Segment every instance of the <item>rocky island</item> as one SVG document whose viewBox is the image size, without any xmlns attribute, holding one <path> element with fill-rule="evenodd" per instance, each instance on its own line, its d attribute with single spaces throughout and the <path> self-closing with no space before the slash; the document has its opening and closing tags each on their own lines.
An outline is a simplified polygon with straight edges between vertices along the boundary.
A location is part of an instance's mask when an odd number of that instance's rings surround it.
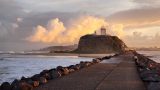
<svg viewBox="0 0 160 90">
<path fill-rule="evenodd" d="M 104 35 L 94 35 L 90 34 L 92 35 L 85 35 L 81 37 L 79 41 L 78 48 L 72 52 L 81 53 L 94 54 L 97 53 L 95 54 L 99 53 L 97 54 L 112 53 L 117 53 L 124 52 L 127 47 L 123 41 L 116 36 Z"/>
</svg>

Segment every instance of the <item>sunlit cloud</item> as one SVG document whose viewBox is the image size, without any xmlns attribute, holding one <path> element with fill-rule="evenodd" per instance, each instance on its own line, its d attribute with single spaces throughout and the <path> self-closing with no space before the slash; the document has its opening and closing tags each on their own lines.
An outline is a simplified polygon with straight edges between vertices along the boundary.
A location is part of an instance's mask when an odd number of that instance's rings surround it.
<svg viewBox="0 0 160 90">
<path fill-rule="evenodd" d="M 63 22 L 62 22 L 57 18 L 50 21 L 46 28 L 42 26 L 38 25 L 35 31 L 35 33 L 28 38 L 27 38 L 29 41 L 36 42 L 52 43 L 64 44 L 72 44 L 77 43 L 80 37 L 86 34 L 92 34 L 96 31 L 97 31 L 103 26 L 110 27 L 110 29 L 107 33 L 112 35 L 116 35 L 120 37 L 124 36 L 123 35 L 123 26 L 119 24 L 111 25 L 110 26 L 104 18 L 102 18 L 91 16 L 82 16 L 75 20 L 72 20 L 71 24 L 67 27 L 64 26 Z"/>
</svg>

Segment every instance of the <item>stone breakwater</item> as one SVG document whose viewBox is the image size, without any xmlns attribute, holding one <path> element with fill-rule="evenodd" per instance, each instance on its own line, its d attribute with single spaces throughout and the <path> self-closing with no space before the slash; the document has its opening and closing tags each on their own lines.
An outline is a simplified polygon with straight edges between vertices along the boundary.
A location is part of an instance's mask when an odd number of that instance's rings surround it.
<svg viewBox="0 0 160 90">
<path fill-rule="evenodd" d="M 3 82 L 0 87 L 0 90 L 33 90 L 34 88 L 44 84 L 50 81 L 51 80 L 53 80 L 69 74 L 77 71 L 81 69 L 86 68 L 92 65 L 99 63 L 105 59 L 110 59 L 112 57 L 118 56 L 118 54 L 116 54 L 112 56 L 108 56 L 101 58 L 96 58 L 91 61 L 92 62 L 84 61 L 86 62 L 82 61 L 78 64 L 74 65 L 71 65 L 67 67 L 58 66 L 55 68 L 48 70 L 44 70 L 42 71 L 38 74 L 34 75 L 30 77 L 22 77 L 20 80 L 16 79 L 12 82 L 11 83 L 7 82 Z"/>
<path fill-rule="evenodd" d="M 134 55 L 135 55 L 134 58 L 135 62 L 137 66 L 137 69 L 141 78 L 145 84 L 148 90 L 160 90 L 160 63 L 158 63 L 142 55 L 135 52 Z"/>
</svg>

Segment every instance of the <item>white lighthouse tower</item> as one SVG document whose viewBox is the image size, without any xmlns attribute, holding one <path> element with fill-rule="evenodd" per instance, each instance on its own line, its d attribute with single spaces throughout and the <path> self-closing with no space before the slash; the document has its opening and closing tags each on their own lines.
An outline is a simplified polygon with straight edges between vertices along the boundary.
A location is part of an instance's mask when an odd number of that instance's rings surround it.
<svg viewBox="0 0 160 90">
<path fill-rule="evenodd" d="M 103 25 L 100 30 L 101 34 L 102 35 L 106 35 L 106 29 Z"/>
</svg>

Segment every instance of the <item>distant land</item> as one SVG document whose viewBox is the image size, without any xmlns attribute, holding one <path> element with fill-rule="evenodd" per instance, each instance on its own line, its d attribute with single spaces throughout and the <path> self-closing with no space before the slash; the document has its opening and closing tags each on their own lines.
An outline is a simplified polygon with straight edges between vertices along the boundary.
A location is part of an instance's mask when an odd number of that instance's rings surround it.
<svg viewBox="0 0 160 90">
<path fill-rule="evenodd" d="M 160 48 L 156 47 L 143 47 L 139 48 L 135 47 L 133 48 L 132 46 L 132 50 L 133 49 L 137 51 L 160 51 Z"/>
<path fill-rule="evenodd" d="M 37 51 L 47 51 L 51 53 L 53 53 L 59 51 L 72 51 L 78 48 L 78 44 L 76 44 L 72 45 L 60 46 L 51 46 L 43 48 Z M 134 50 L 139 51 L 160 51 L 160 48 L 156 47 L 130 47 L 128 48 Z"/>
<path fill-rule="evenodd" d="M 51 53 L 62 51 L 69 51 L 67 52 L 72 51 L 76 49 L 77 49 L 78 45 L 76 44 L 72 45 L 68 45 L 64 46 L 51 46 L 44 48 L 43 48 L 38 51 L 49 51 Z"/>
<path fill-rule="evenodd" d="M 104 35 L 95 35 L 91 34 L 89 35 L 85 35 L 80 38 L 78 45 L 77 44 L 73 45 L 61 46 L 52 46 L 41 49 L 38 51 L 46 51 L 50 53 L 70 53 L 87 54 L 100 54 L 113 53 L 117 53 L 124 52 L 127 47 L 124 42 L 117 37 L 116 36 Z"/>
</svg>

